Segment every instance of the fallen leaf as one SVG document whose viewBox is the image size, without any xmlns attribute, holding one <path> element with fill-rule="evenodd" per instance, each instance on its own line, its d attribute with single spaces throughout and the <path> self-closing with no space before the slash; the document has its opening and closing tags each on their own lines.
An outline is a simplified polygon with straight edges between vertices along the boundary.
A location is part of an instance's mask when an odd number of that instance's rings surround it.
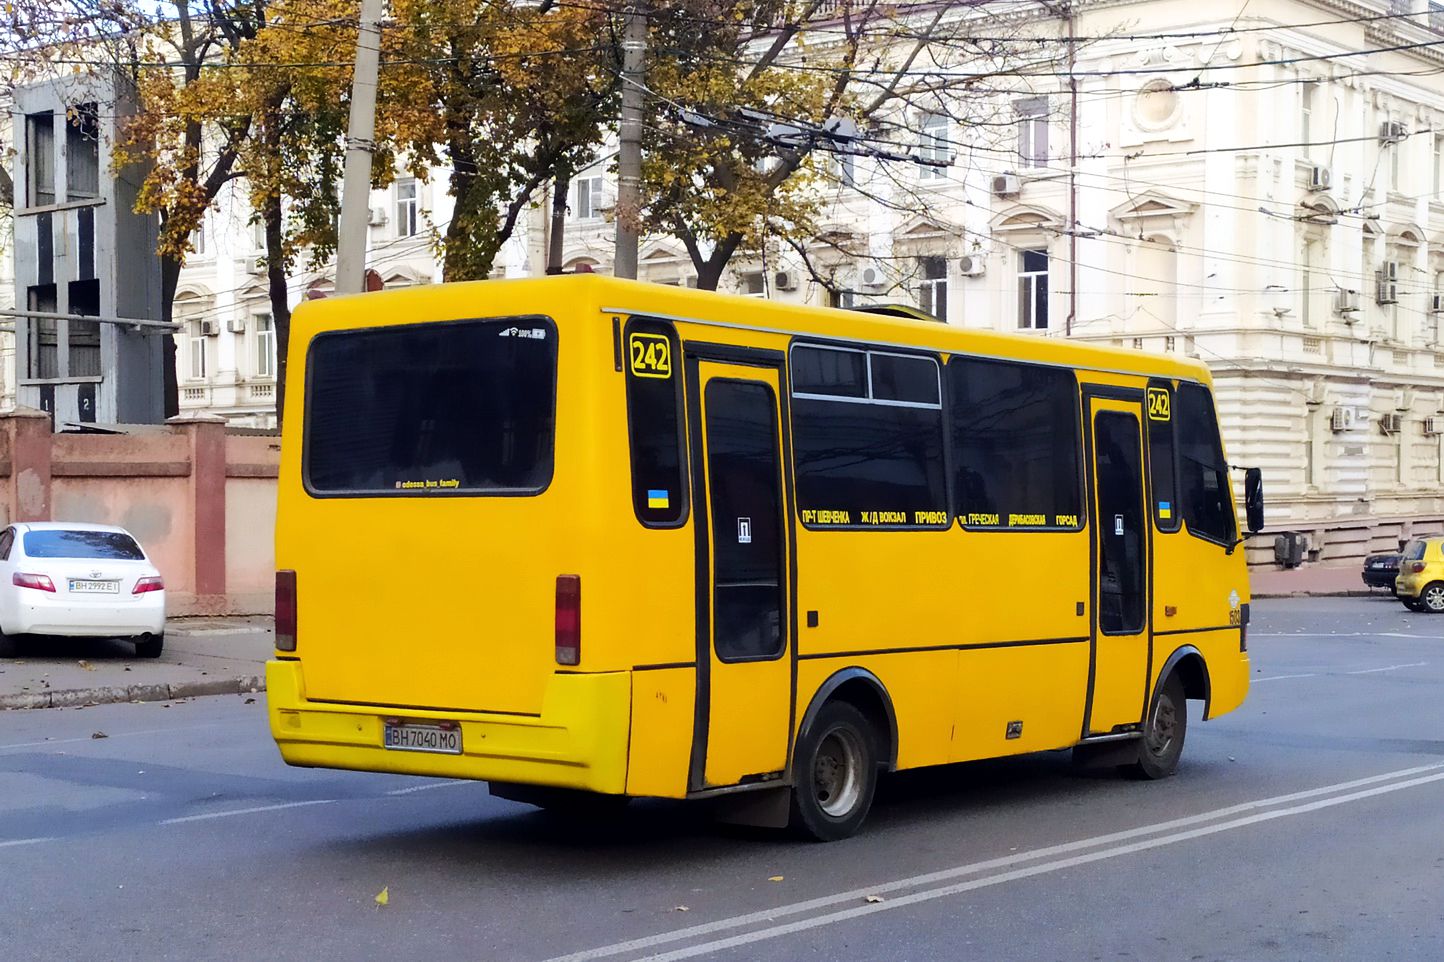
<svg viewBox="0 0 1444 962">
<path fill-rule="evenodd" d="M 95 731 L 89 736 L 93 739 L 103 739 L 110 737 L 103 731 Z"/>
<path fill-rule="evenodd" d="M 876 895 L 867 895 L 864 900 L 868 903 L 881 903 L 885 901 L 883 897 Z"/>
<path fill-rule="evenodd" d="M 389 886 L 382 889 L 375 897 L 374 900 L 378 906 L 386 906 L 389 902 Z"/>
<path fill-rule="evenodd" d="M 126 666 L 122 669 L 126 672 L 130 672 L 132 670 L 130 666 Z"/>
<path fill-rule="evenodd" d="M 673 911 L 680 912 L 685 912 L 690 911 L 689 906 L 683 905 L 679 905 L 674 907 Z"/>
<path fill-rule="evenodd" d="M 78 661 L 78 665 L 83 669 L 89 671 L 96 671 L 95 667 L 87 661 L 82 659 Z"/>
<path fill-rule="evenodd" d="M 244 704 L 251 704 L 255 703 L 256 699 L 247 697 L 244 701 Z"/>
<path fill-rule="evenodd" d="M 769 882 L 780 882 L 784 881 L 784 876 L 780 875 L 769 877 Z"/>
</svg>

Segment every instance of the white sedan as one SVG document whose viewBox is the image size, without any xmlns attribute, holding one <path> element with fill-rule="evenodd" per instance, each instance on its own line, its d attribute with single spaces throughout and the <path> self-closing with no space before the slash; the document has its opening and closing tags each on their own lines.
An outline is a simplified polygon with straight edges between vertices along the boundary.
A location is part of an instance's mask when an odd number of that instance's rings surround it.
<svg viewBox="0 0 1444 962">
<path fill-rule="evenodd" d="M 165 617 L 164 581 L 134 537 L 118 526 L 57 522 L 14 523 L 0 530 L 0 655 L 13 653 L 13 636 L 30 634 L 68 636 L 131 638 L 140 657 L 159 657 L 163 648 Z"/>
</svg>

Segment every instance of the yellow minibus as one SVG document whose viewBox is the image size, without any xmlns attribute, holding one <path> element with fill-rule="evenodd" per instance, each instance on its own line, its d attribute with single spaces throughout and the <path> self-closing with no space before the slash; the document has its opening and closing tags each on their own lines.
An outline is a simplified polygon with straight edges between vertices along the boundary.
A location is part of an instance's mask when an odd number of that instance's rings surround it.
<svg viewBox="0 0 1444 962">
<path fill-rule="evenodd" d="M 835 840 L 858 830 L 881 772 L 1064 748 L 1154 779 L 1175 771 L 1193 699 L 1208 719 L 1235 709 L 1247 695 L 1249 590 L 1235 503 L 1205 366 L 1190 359 L 1074 344 L 1055 337 L 991 334 L 913 318 L 803 306 L 583 275 L 431 286 L 306 302 L 294 314 L 278 495 L 276 650 L 267 672 L 271 732 L 288 764 L 485 780 L 494 794 L 559 808 L 590 799 L 724 797 L 733 817 Z M 1249 472 L 1249 528 L 1262 525 L 1256 472 Z"/>
</svg>

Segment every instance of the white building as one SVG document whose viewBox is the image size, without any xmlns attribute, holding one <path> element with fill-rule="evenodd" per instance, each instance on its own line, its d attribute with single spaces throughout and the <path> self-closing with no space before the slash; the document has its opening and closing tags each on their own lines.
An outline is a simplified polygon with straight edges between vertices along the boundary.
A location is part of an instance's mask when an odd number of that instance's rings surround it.
<svg viewBox="0 0 1444 962">
<path fill-rule="evenodd" d="M 1199 357 L 1213 368 L 1231 459 L 1266 471 L 1271 529 L 1306 531 L 1316 558 L 1353 556 L 1417 530 L 1444 527 L 1444 193 L 1444 4 L 1374 0 L 1256 0 L 1244 8 L 1163 0 L 1096 0 L 1077 4 L 1074 34 L 1085 39 L 1072 70 L 1029 76 L 999 102 L 1011 121 L 983 135 L 950 119 L 967 111 L 947 102 L 897 118 L 917 159 L 952 159 L 949 167 L 831 157 L 825 228 L 805 262 L 790 252 L 732 265 L 723 289 L 819 304 L 906 300 L 961 325 L 1090 340 Z M 246 423 L 268 424 L 274 387 L 274 337 L 246 218 L 224 204 L 208 223 L 205 251 L 184 270 L 175 313 L 188 324 L 180 338 L 182 409 L 206 409 Z M 425 183 L 404 180 L 373 195 L 369 262 L 391 287 L 440 279 L 425 230 L 448 217 L 444 174 Z M 610 271 L 613 234 L 610 156 L 571 182 L 563 265 Z M 540 271 L 551 203 L 542 196 L 497 268 L 508 275 Z M 653 237 L 640 250 L 641 279 L 674 284 L 696 282 L 679 242 Z M 301 275 L 292 294 L 329 284 L 324 276 Z M 994 13 L 991 30 L 1006 30 L 1010 21 Z M 1272 546 L 1259 543 L 1250 556 L 1261 561 Z M 1020 3 L 1016 17 L 1037 16 Z"/>
</svg>

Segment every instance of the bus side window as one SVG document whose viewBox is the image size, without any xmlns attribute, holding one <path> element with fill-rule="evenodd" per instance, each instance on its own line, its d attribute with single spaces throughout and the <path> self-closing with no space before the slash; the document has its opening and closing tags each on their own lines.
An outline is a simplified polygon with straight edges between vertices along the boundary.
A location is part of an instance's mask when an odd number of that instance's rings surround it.
<svg viewBox="0 0 1444 962">
<path fill-rule="evenodd" d="M 1162 532 L 1176 532 L 1181 528 L 1182 512 L 1178 500 L 1176 478 L 1176 447 L 1174 439 L 1173 388 L 1167 381 L 1150 381 L 1147 390 L 1147 426 L 1149 458 L 1150 487 L 1153 503 L 1153 513 L 1157 529 Z"/>
<path fill-rule="evenodd" d="M 945 529 L 950 523 L 943 466 L 943 422 L 939 365 L 936 357 L 797 343 L 790 355 L 792 427 L 798 507 L 804 527 L 872 527 Z"/>
<path fill-rule="evenodd" d="M 1237 530 L 1230 489 L 1227 466 L 1224 460 L 1217 421 L 1210 392 L 1201 385 L 1182 383 L 1175 394 L 1176 441 L 1178 448 L 1178 486 L 1184 521 L 1190 534 L 1225 545 L 1233 544 Z"/>
<path fill-rule="evenodd" d="M 681 409 L 681 367 L 676 334 L 670 324 L 636 318 L 627 324 L 625 333 L 626 385 L 633 507 L 638 520 L 647 527 L 677 527 L 686 521 L 688 502 L 686 470 L 682 454 L 684 442 Z"/>
<path fill-rule="evenodd" d="M 1072 370 L 957 356 L 948 363 L 950 418 L 953 441 L 955 510 L 965 528 L 985 530 L 1008 529 L 1076 529 L 1081 527 L 1083 502 L 1080 468 L 1080 420 L 1077 382 Z"/>
</svg>

